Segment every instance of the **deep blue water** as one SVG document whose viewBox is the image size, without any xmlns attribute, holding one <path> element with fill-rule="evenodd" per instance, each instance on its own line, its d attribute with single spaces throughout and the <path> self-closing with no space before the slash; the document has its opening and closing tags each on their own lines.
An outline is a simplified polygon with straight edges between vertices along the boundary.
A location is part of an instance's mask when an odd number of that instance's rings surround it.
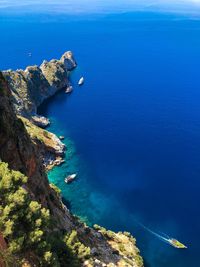
<svg viewBox="0 0 200 267">
<path fill-rule="evenodd" d="M 130 14 L 85 16 L 75 17 L 71 16 L 25 15 L 0 15 L 0 69 L 23 68 L 29 64 L 40 64 L 43 59 L 59 58 L 64 51 L 73 50 L 79 66 L 70 77 L 75 89 L 70 96 L 62 92 L 58 93 L 41 107 L 40 112 L 50 118 L 52 123 L 49 129 L 56 133 L 65 135 L 68 149 L 66 157 L 68 162 L 49 173 L 49 179 L 61 188 L 64 198 L 69 201 L 72 211 L 91 224 L 96 223 L 111 229 L 129 231 L 137 238 L 137 242 L 148 267 L 199 267 L 200 210 L 199 206 L 200 198 L 200 40 L 200 21 L 182 17 L 161 14 L 131 13 Z M 181 251 L 169 246 L 138 226 L 136 220 L 158 232 L 163 232 L 178 239 L 189 246 L 188 250 Z M 66 185 L 63 180 L 67 173 L 78 172 L 78 179 L 72 185 Z M 77 81 L 83 74 L 86 82 L 82 88 L 77 87 Z M 27 52 L 32 52 L 33 56 L 29 58 Z"/>
</svg>

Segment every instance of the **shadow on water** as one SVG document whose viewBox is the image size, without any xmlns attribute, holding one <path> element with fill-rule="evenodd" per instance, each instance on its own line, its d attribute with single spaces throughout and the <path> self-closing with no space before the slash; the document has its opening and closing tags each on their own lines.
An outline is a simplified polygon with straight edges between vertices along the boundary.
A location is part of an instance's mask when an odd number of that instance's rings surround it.
<svg viewBox="0 0 200 267">
<path fill-rule="evenodd" d="M 65 88 L 64 88 L 62 89 L 61 89 L 55 93 L 55 94 L 48 98 L 44 100 L 42 104 L 37 108 L 37 112 L 39 115 L 43 115 L 45 113 L 46 109 L 46 107 L 50 105 L 55 101 L 55 96 L 56 98 L 59 106 L 60 104 L 61 106 L 67 101 L 71 94 L 70 93 L 66 94 L 65 92 Z M 66 95 L 65 96 L 65 97 L 62 96 Z"/>
<path fill-rule="evenodd" d="M 62 197 L 62 201 L 65 206 L 70 210 L 71 210 L 71 202 L 64 197 Z"/>
<path fill-rule="evenodd" d="M 146 259 L 143 259 L 144 263 L 144 266 L 147 267 L 153 267 L 153 265 L 149 263 Z"/>
</svg>

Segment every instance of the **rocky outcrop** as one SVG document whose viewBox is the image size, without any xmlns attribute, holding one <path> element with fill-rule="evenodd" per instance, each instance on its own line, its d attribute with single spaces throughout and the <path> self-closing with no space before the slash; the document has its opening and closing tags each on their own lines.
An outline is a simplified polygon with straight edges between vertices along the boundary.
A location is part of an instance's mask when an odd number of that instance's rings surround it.
<svg viewBox="0 0 200 267">
<path fill-rule="evenodd" d="M 49 170 L 55 166 L 56 165 L 58 166 L 64 162 L 63 158 L 66 148 L 65 146 L 56 135 L 37 126 L 32 123 L 27 119 L 23 117 L 18 116 L 23 122 L 26 129 L 31 138 L 32 142 L 37 146 L 37 149 L 39 154 L 40 160 L 43 164 L 46 169 Z"/>
<path fill-rule="evenodd" d="M 42 128 L 46 128 L 50 123 L 50 119 L 37 115 L 37 107 L 46 99 L 54 94 L 59 90 L 63 88 L 69 88 L 70 85 L 68 77 L 70 71 L 76 67 L 76 62 L 73 56 L 72 52 L 68 51 L 63 54 L 60 60 L 43 61 L 43 63 L 39 66 L 30 66 L 23 70 L 11 71 L 13 70 L 4 71 L 3 74 L 8 83 L 11 90 L 10 100 L 17 115 L 27 118 L 34 124 Z M 34 136 L 34 141 L 37 140 L 37 144 L 40 155 L 43 160 L 43 162 L 47 169 L 60 164 L 64 161 L 63 158 L 64 152 L 63 145 L 54 134 L 51 134 L 50 143 L 47 138 L 43 138 L 44 142 L 40 142 L 38 138 L 44 135 L 42 133 L 38 128 L 38 137 Z M 33 126 L 29 124 L 28 130 L 36 131 Z M 25 126 L 29 123 L 27 122 Z"/>
<path fill-rule="evenodd" d="M 64 206 L 59 195 L 49 184 L 40 155 L 41 151 L 38 150 L 38 140 L 35 140 L 34 134 L 39 138 L 45 138 L 42 141 L 47 143 L 49 138 L 49 149 L 51 149 L 51 142 L 60 143 L 53 137 L 47 132 L 37 127 L 31 128 L 33 124 L 29 124 L 28 120 L 16 116 L 13 107 L 13 102 L 16 111 L 28 112 L 27 108 L 32 107 L 33 111 L 36 104 L 36 100 L 33 105 L 26 97 L 30 92 L 26 86 L 25 97 L 26 101 L 22 104 L 22 108 L 13 101 L 13 92 L 14 88 L 11 81 L 7 75 L 8 84 L 0 72 L 0 160 L 8 163 L 10 169 L 18 170 L 28 177 L 28 182 L 25 188 L 28 191 L 31 198 L 36 200 L 50 210 L 51 216 L 54 223 L 55 230 L 71 232 L 73 230 L 77 231 L 79 239 L 84 245 L 90 248 L 91 254 L 88 260 L 83 263 L 83 266 L 106 266 L 111 267 L 118 266 L 141 267 L 143 264 L 138 251 L 135 245 L 135 240 L 129 235 L 122 233 L 117 234 L 99 227 L 91 228 L 88 227 L 71 214 L 69 210 Z M 25 84 L 22 76 L 18 73 L 20 84 Z M 57 147 L 57 153 L 61 154 L 60 144 Z M 19 101 L 23 102 L 23 97 L 18 97 Z M 43 134 L 38 135 L 38 128 Z M 69 64 L 68 59 L 63 64 Z M 52 86 L 56 84 L 52 80 Z M 48 76 L 49 82 L 52 77 Z M 40 69 L 37 73 L 41 74 Z M 13 88 L 10 90 L 9 85 Z M 11 76 L 15 74 L 11 73 Z M 52 146 L 55 148 L 55 144 Z"/>
<path fill-rule="evenodd" d="M 68 80 L 69 72 L 77 66 L 76 62 L 71 51 L 68 51 L 63 54 L 60 60 L 54 59 L 50 61 L 45 61 L 39 66 L 29 66 L 24 70 L 18 70 L 14 71 L 10 70 L 4 71 L 3 74 L 8 83 L 11 90 L 10 100 L 14 108 L 16 114 L 23 117 L 27 118 L 34 124 L 42 128 L 46 128 L 50 124 L 50 120 L 42 116 L 37 116 L 37 107 L 46 99 L 54 94 L 59 90 L 63 88 L 70 88 L 69 78 Z M 48 146 L 50 142 L 37 142 L 40 153 L 43 157 L 43 161 L 47 169 L 60 164 L 63 162 L 63 157 L 64 153 L 62 148 L 63 144 L 57 139 L 55 135 L 51 134 L 52 146 Z M 28 128 L 34 131 L 33 126 Z M 58 153 L 59 149 L 63 153 Z M 39 137 L 43 136 L 39 133 Z M 42 138 L 47 141 L 47 138 Z"/>
<path fill-rule="evenodd" d="M 63 54 L 60 60 L 54 59 L 50 61 L 45 61 L 39 66 L 30 66 L 23 70 L 18 70 L 14 71 L 10 70 L 4 71 L 3 74 L 8 83 L 11 90 L 11 100 L 13 104 L 15 110 L 18 115 L 29 118 L 34 116 L 33 122 L 34 122 L 40 126 L 47 126 L 49 122 L 37 117 L 37 107 L 46 99 L 56 93 L 60 89 L 69 87 L 70 83 L 68 77 L 71 70 L 76 67 L 76 62 L 71 51 L 68 51 Z"/>
<path fill-rule="evenodd" d="M 68 51 L 64 53 L 61 58 L 61 62 L 63 62 L 63 65 L 64 63 L 66 69 L 70 71 L 74 69 L 77 65 L 75 60 L 73 56 L 73 53 L 70 51 Z"/>
<path fill-rule="evenodd" d="M 49 185 L 47 177 L 45 173 L 45 169 L 38 156 L 37 148 L 31 140 L 29 135 L 27 132 L 21 119 L 16 117 L 12 104 L 11 100 L 11 92 L 3 76 L 0 72 L 0 160 L 8 163 L 10 168 L 15 170 L 19 170 L 28 177 L 28 189 L 32 197 L 36 199 L 46 207 L 51 209 L 53 214 L 57 208 L 54 209 L 55 203 L 52 202 L 50 198 L 51 191 L 52 191 Z"/>
<path fill-rule="evenodd" d="M 31 121 L 36 125 L 42 128 L 46 128 L 49 124 L 50 126 L 50 120 L 47 118 L 43 116 L 38 116 L 38 115 L 36 116 L 32 116 Z"/>
<path fill-rule="evenodd" d="M 139 250 L 137 248 L 135 244 L 135 239 L 127 232 L 122 232 L 116 233 L 99 226 L 95 225 L 93 229 L 87 227 L 85 228 L 81 227 L 79 231 L 80 241 L 82 237 L 87 238 L 87 244 L 91 249 L 92 260 L 92 264 L 89 263 L 89 261 L 86 261 L 84 266 L 107 267 L 116 267 L 114 266 L 123 267 L 143 267 L 143 261 L 139 254 Z"/>
</svg>

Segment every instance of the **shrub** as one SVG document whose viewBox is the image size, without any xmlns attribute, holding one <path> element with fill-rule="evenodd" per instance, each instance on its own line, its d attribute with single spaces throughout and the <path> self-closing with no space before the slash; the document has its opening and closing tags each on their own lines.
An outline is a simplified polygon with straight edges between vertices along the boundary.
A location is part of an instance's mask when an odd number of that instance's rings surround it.
<svg viewBox="0 0 200 267">
<path fill-rule="evenodd" d="M 40 257 L 48 251 L 52 246 L 44 242 L 48 234 L 48 227 L 50 224 L 50 215 L 48 210 L 44 208 L 36 201 L 31 200 L 27 192 L 24 188 L 24 186 L 27 181 L 27 177 L 17 171 L 13 171 L 8 169 L 8 164 L 0 162 L 0 167 L 0 230 L 8 241 L 8 248 L 11 253 L 15 254 L 20 253 L 24 253 L 30 250 L 36 251 L 39 257 Z M 40 250 L 36 249 L 40 246 Z M 48 261 L 50 260 L 48 256 Z"/>
<path fill-rule="evenodd" d="M 68 248 L 71 249 L 72 253 L 75 253 L 73 254 L 77 255 L 78 259 L 82 260 L 87 259 L 90 257 L 90 248 L 83 245 L 79 240 L 78 236 L 77 231 L 73 230 L 72 231 L 70 234 L 66 235 L 65 240 L 64 240 Z"/>
<path fill-rule="evenodd" d="M 72 231 L 71 233 L 62 233 L 55 230 L 51 218 L 49 210 L 42 207 L 42 205 L 36 201 L 31 199 L 25 187 L 28 178 L 18 171 L 9 170 L 7 163 L 0 162 L 0 231 L 8 242 L 8 253 L 13 257 L 17 255 L 22 260 L 30 252 L 39 262 L 39 266 L 52 266 L 56 267 L 65 266 L 76 267 L 81 266 L 81 262 L 90 256 L 90 248 L 86 247 L 80 242 L 76 231 Z M 58 187 L 52 186 L 55 190 L 59 193 Z"/>
<path fill-rule="evenodd" d="M 61 191 L 55 184 L 51 183 L 50 186 L 59 196 L 61 192 Z"/>
</svg>

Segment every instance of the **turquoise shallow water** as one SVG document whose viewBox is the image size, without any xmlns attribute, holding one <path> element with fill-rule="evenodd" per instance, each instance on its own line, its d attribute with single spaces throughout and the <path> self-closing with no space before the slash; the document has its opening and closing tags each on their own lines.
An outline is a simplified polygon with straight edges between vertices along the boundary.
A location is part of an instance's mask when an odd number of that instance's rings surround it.
<svg viewBox="0 0 200 267">
<path fill-rule="evenodd" d="M 40 108 L 40 112 L 50 118 L 52 123 L 49 129 L 57 134 L 66 136 L 65 142 L 67 146 L 66 163 L 50 172 L 48 178 L 61 188 L 65 201 L 72 211 L 90 224 L 97 223 L 114 230 L 126 230 L 135 235 L 148 267 L 199 267 L 199 239 L 200 233 L 199 198 L 200 126 L 200 108 L 199 104 L 200 94 L 199 66 L 200 58 L 200 22 L 185 17 L 151 13 L 131 13 L 107 15 L 85 15 L 77 17 L 57 14 L 5 15 L 1 13 L 0 20 L 1 39 L 0 44 L 0 68 L 23 68 L 27 65 L 41 63 L 43 59 L 59 58 L 63 52 L 69 49 L 73 50 L 79 65 L 70 77 L 75 89 L 70 96 L 61 91 L 50 99 Z M 137 225 L 135 221 L 139 221 L 154 230 L 162 232 L 179 239 L 188 245 L 188 250 L 183 251 L 177 250 L 162 242 Z M 68 186 L 64 182 L 64 177 L 71 172 L 78 172 L 78 179 Z M 77 81 L 83 74 L 86 82 L 82 88 L 77 87 Z M 26 55 L 31 51 L 31 58 Z"/>
<path fill-rule="evenodd" d="M 50 130 L 58 135 L 64 135 L 66 140 L 62 141 L 64 142 L 67 148 L 65 158 L 64 158 L 66 162 L 60 167 L 56 167 L 50 171 L 49 170 L 48 176 L 49 180 L 60 188 L 62 189 L 63 200 L 66 205 L 77 215 L 84 221 L 91 226 L 95 223 L 99 222 L 100 223 L 106 212 L 110 212 L 110 209 L 113 203 L 112 197 L 107 196 L 101 193 L 98 189 L 94 191 L 92 184 L 88 181 L 88 177 L 92 176 L 91 170 L 77 150 L 75 144 L 69 136 L 68 132 L 63 130 L 62 126 L 59 127 L 59 123 L 52 118 L 51 120 L 53 125 L 49 127 L 49 131 Z M 66 176 L 73 173 L 77 173 L 78 175 L 76 181 L 71 184 L 67 185 L 64 181 Z"/>
</svg>

